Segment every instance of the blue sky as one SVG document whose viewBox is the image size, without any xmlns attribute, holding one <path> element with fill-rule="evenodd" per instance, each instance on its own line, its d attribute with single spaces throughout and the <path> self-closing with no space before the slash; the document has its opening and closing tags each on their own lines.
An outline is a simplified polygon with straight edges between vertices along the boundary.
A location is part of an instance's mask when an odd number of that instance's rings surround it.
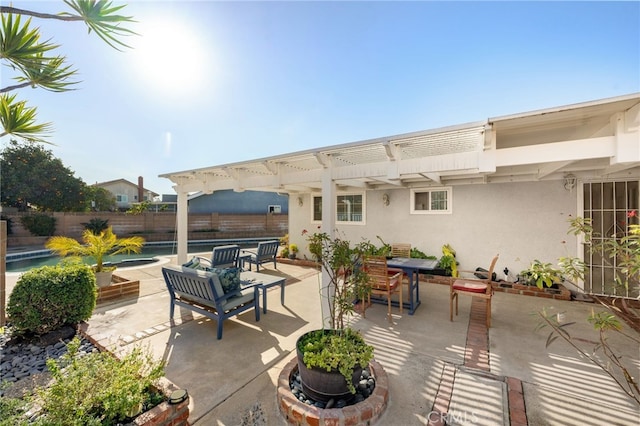
<svg viewBox="0 0 640 426">
<path fill-rule="evenodd" d="M 171 182 L 158 174 L 272 156 L 301 150 L 471 122 L 498 116 L 640 92 L 640 2 L 270 2 L 175 1 L 131 1 L 123 11 L 139 21 L 131 27 L 142 35 L 126 40 L 135 48 L 121 53 L 110 48 L 79 23 L 33 20 L 46 37 L 62 45 L 61 51 L 80 72 L 79 90 L 62 94 L 23 88 L 17 96 L 38 107 L 40 120 L 55 123 L 52 152 L 88 184 L 122 178 L 135 182 L 142 175 L 147 188 L 159 193 L 173 193 Z M 12 2 L 15 7 L 52 12 L 66 11 L 63 2 Z M 7 68 L 2 68 L 2 86 L 11 80 Z"/>
</svg>

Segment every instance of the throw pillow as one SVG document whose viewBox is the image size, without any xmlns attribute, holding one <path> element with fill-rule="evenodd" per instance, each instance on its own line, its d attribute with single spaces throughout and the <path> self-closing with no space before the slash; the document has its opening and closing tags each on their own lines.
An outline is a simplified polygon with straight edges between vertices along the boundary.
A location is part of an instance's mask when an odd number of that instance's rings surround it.
<svg viewBox="0 0 640 426">
<path fill-rule="evenodd" d="M 240 293 L 240 269 L 235 267 L 231 268 L 213 268 L 212 270 L 218 277 L 220 281 L 224 294 L 233 293 L 233 292 Z"/>
<path fill-rule="evenodd" d="M 192 259 L 182 265 L 183 267 L 195 269 L 199 269 L 200 263 L 200 262 L 199 258 L 195 257 L 192 258 Z"/>
</svg>

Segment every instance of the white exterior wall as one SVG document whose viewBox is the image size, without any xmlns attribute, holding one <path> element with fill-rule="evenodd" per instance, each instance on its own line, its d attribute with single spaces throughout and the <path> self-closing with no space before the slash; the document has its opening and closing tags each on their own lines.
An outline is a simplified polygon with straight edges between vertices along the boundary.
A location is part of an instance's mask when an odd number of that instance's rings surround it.
<svg viewBox="0 0 640 426">
<path fill-rule="evenodd" d="M 570 191 L 565 190 L 561 181 L 510 183 L 453 186 L 452 214 L 410 215 L 410 190 L 404 189 L 366 192 L 366 223 L 362 225 L 338 225 L 339 234 L 354 242 L 368 239 L 379 247 L 378 235 L 387 243 L 400 242 L 409 243 L 427 254 L 440 257 L 442 245 L 448 243 L 456 250 L 461 269 L 470 270 L 479 266 L 488 267 L 491 258 L 499 252 L 500 256 L 496 269 L 499 278 L 504 278 L 503 269 L 507 266 L 514 276 L 526 267 L 535 259 L 556 264 L 559 256 L 578 256 L 576 238 L 567 234 L 569 216 L 577 216 L 578 193 L 580 186 Z M 316 223 L 311 223 L 311 195 L 304 194 L 302 208 L 298 202 L 298 196 L 292 195 L 290 199 L 290 241 L 299 245 L 302 255 L 309 255 L 307 244 L 301 233 L 304 228 L 312 233 L 318 230 Z M 389 206 L 384 206 L 382 200 L 383 193 L 388 193 L 390 200 Z"/>
</svg>

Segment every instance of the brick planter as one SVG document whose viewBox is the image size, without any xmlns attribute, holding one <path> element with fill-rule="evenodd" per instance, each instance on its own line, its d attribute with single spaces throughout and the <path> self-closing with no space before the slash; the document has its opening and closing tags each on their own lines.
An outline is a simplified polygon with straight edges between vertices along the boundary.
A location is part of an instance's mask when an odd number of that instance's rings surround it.
<svg viewBox="0 0 640 426">
<path fill-rule="evenodd" d="M 122 299 L 135 298 L 139 297 L 139 292 L 140 284 L 139 280 L 130 281 L 125 278 L 116 275 L 112 275 L 112 283 L 108 286 L 98 288 L 98 294 L 96 302 L 97 305 Z"/>
<path fill-rule="evenodd" d="M 546 288 L 540 289 L 536 286 L 528 286 L 515 283 L 497 282 L 492 282 L 492 285 L 494 292 L 504 292 L 504 293 L 546 298 L 571 301 L 571 292 L 565 287 L 560 284 L 558 289 L 552 288 Z M 453 279 L 452 277 L 448 277 L 431 275 L 421 275 L 421 281 L 436 284 L 449 285 Z"/>
<path fill-rule="evenodd" d="M 280 411 L 286 421 L 290 425 L 302 426 L 321 425 L 344 426 L 370 425 L 375 424 L 387 408 L 389 396 L 388 385 L 388 377 L 381 365 L 373 359 L 368 367 L 376 381 L 375 389 L 371 395 L 362 402 L 342 408 L 321 409 L 307 404 L 298 400 L 290 390 L 290 377 L 298 370 L 297 357 L 293 358 L 282 370 L 278 378 L 277 399 Z"/>
<path fill-rule="evenodd" d="M 158 380 L 157 388 L 165 397 L 166 400 L 148 411 L 144 412 L 137 416 L 131 424 L 137 426 L 189 426 L 188 419 L 190 413 L 189 408 L 190 396 L 186 400 L 176 404 L 170 404 L 168 401 L 172 393 L 180 388 L 168 379 L 164 377 Z M 83 322 L 78 325 L 79 333 L 102 351 L 109 351 L 103 345 L 87 333 L 88 324 Z"/>
<path fill-rule="evenodd" d="M 559 284 L 557 289 L 544 287 L 542 290 L 536 286 L 530 286 L 514 283 L 498 283 L 494 282 L 492 285 L 495 292 L 503 292 L 511 294 L 516 294 L 530 296 L 569 301 L 571 300 L 571 292 L 565 287 Z"/>
<path fill-rule="evenodd" d="M 138 426 L 177 426 L 188 425 L 189 409 L 189 397 L 186 400 L 177 404 L 171 404 L 165 401 L 148 411 L 143 413 L 136 417 L 132 424 Z M 172 392 L 179 389 L 178 387 L 166 378 L 162 378 L 158 386 L 159 389 L 168 399 Z"/>
</svg>

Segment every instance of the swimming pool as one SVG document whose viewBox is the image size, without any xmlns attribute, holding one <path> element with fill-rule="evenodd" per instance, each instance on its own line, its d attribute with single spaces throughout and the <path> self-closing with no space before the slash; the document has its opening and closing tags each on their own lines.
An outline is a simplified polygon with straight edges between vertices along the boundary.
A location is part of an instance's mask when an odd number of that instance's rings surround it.
<svg viewBox="0 0 640 426">
<path fill-rule="evenodd" d="M 142 264 L 154 262 L 154 258 L 161 256 L 177 255 L 177 246 L 175 242 L 150 242 L 146 243 L 141 253 L 124 254 L 113 256 L 105 256 L 104 263 L 116 264 L 119 268 L 137 266 Z M 20 253 L 8 254 L 6 264 L 6 272 L 23 272 L 37 267 L 46 266 L 52 266 L 58 264 L 62 259 L 58 256 L 52 255 L 50 251 L 42 249 Z M 231 244 L 236 244 L 243 248 L 254 247 L 261 241 L 265 241 L 270 239 L 245 238 L 245 239 L 208 240 L 196 241 L 190 241 L 188 247 L 188 254 L 198 253 L 211 252 L 215 246 Z M 88 258 L 82 260 L 88 264 L 93 264 L 92 259 Z"/>
</svg>

